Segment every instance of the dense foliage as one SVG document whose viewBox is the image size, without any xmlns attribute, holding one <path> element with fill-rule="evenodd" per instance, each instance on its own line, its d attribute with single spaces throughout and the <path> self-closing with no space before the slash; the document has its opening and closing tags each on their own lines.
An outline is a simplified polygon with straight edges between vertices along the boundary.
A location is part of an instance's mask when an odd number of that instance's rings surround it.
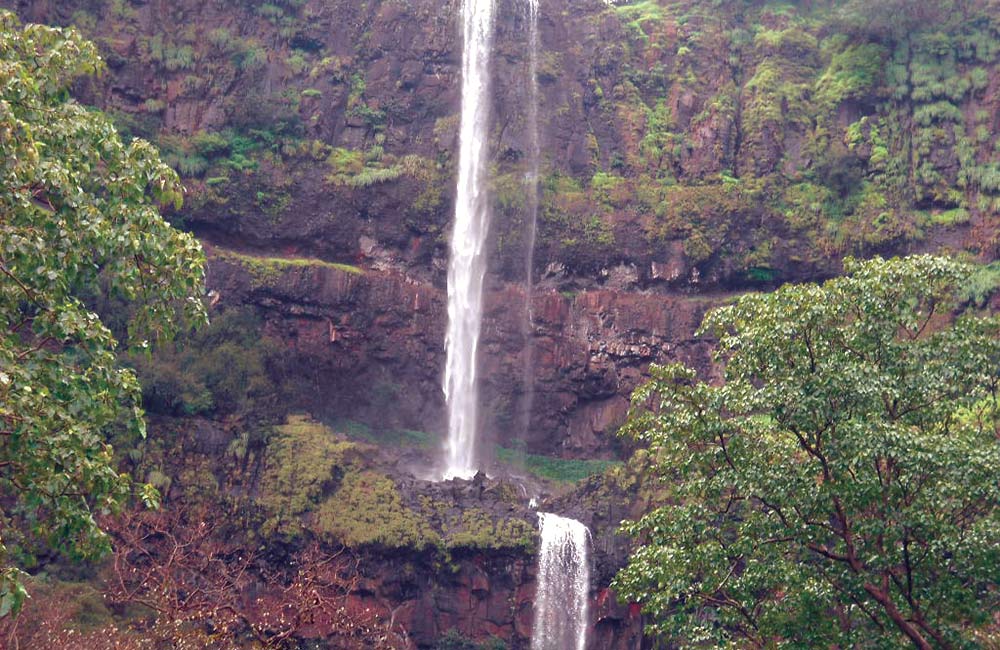
<svg viewBox="0 0 1000 650">
<path fill-rule="evenodd" d="M 955 294 L 971 270 L 946 258 L 922 256 L 890 260 L 846 261 L 847 275 L 819 285 L 789 285 L 769 295 L 751 294 L 708 314 L 700 331 L 718 336 L 717 360 L 725 365 L 724 384 L 696 381 L 693 371 L 678 365 L 654 368 L 653 379 L 636 393 L 630 431 L 650 446 L 660 475 L 671 484 L 673 502 L 624 527 L 644 543 L 616 580 L 624 596 L 640 600 L 656 618 L 654 628 L 687 646 L 750 647 L 958 648 L 971 645 L 970 634 L 1000 607 L 1000 487 L 996 478 L 1000 449 L 997 433 L 998 318 L 962 313 L 951 319 Z"/>
<path fill-rule="evenodd" d="M 73 31 L 19 23 L 11 13 L 0 11 L 0 340 L 0 493 L 3 497 L 0 530 L 8 545 L 18 530 L 80 556 L 106 549 L 106 537 L 95 522 L 94 513 L 114 510 L 128 493 L 128 480 L 114 468 L 107 433 L 111 427 L 138 435 L 145 433 L 136 376 L 117 362 L 115 338 L 85 301 L 99 294 L 117 295 L 138 305 L 130 317 L 130 336 L 142 348 L 155 338 L 170 337 L 183 323 L 202 321 L 203 254 L 194 238 L 171 228 L 160 215 L 157 201 L 179 202 L 181 190 L 176 174 L 162 163 L 153 147 L 140 139 L 124 145 L 108 118 L 69 99 L 68 88 L 78 76 L 96 73 L 103 67 L 94 47 Z M 23 594 L 13 568 L 0 573 L 0 617 L 17 608 Z M 143 498 L 155 501 L 155 492 L 146 489 Z M 0 544 L 0 563 L 7 550 Z"/>
</svg>

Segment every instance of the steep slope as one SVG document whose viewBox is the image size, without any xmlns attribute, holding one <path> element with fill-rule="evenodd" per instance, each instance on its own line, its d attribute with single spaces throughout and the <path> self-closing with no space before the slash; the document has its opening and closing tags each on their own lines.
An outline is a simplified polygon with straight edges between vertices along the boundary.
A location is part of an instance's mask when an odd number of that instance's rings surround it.
<svg viewBox="0 0 1000 650">
<path fill-rule="evenodd" d="M 609 449 L 607 435 L 621 419 L 625 397 L 646 362 L 671 356 L 662 344 L 626 361 L 600 351 L 662 335 L 652 308 L 623 315 L 607 305 L 645 301 L 619 291 L 699 292 L 755 287 L 834 274 L 842 255 L 948 247 L 993 258 L 1000 188 L 996 142 L 999 29 L 990 2 L 970 1 L 937 5 L 899 1 L 873 13 L 856 3 L 717 2 L 568 3 L 556 0 L 542 7 L 540 67 L 542 190 L 536 272 L 550 319 L 534 337 L 541 348 L 539 390 L 528 443 L 538 451 Z M 460 46 L 455 2 L 431 1 L 143 2 L 19 2 L 26 19 L 76 24 L 102 44 L 111 73 L 83 94 L 115 114 L 125 130 L 157 140 L 186 179 L 190 199 L 176 219 L 212 243 L 269 257 L 302 256 L 360 265 L 382 285 L 421 286 L 423 307 L 434 313 L 423 325 L 421 350 L 395 346 L 390 355 L 362 355 L 335 345 L 312 350 L 303 363 L 341 398 L 344 415 L 369 419 L 379 406 L 345 385 L 335 369 L 349 367 L 407 397 L 389 416 L 409 426 L 433 430 L 440 426 L 440 306 L 455 166 Z M 509 0 L 500 4 L 495 72 L 493 304 L 519 300 L 517 289 L 503 287 L 523 276 L 527 82 L 525 8 Z M 487 430 L 508 441 L 524 391 L 518 358 L 524 343 L 511 313 L 493 310 L 483 357 Z M 272 296 L 262 304 L 275 331 L 291 332 L 286 314 L 299 303 Z M 609 332 L 578 326 L 553 289 L 584 312 L 593 304 Z M 371 294 L 348 305 L 352 314 L 375 313 L 387 307 Z M 685 329 L 670 328 L 672 342 L 687 341 L 697 319 L 681 316 Z M 570 294 L 598 288 L 616 293 L 573 301 Z M 401 314 L 383 336 L 400 337 L 406 318 Z M 549 341 L 587 339 L 570 353 Z M 309 321 L 316 331 L 326 328 L 326 316 Z"/>
<path fill-rule="evenodd" d="M 541 8 L 541 207 L 535 270 L 545 309 L 556 316 L 533 336 L 543 352 L 528 442 L 531 450 L 577 452 L 610 449 L 607 435 L 622 418 L 625 397 L 647 361 L 672 357 L 671 347 L 690 339 L 698 308 L 680 308 L 682 326 L 665 331 L 655 307 L 621 311 L 610 304 L 646 302 L 620 292 L 697 293 L 768 286 L 835 273 L 842 255 L 933 249 L 965 250 L 993 259 L 1000 195 L 997 142 L 1000 30 L 991 1 L 928 4 L 899 0 L 874 11 L 856 3 L 694 2 L 576 3 L 554 0 Z M 433 0 L 237 2 L 82 0 L 19 2 L 26 19 L 77 24 L 102 44 L 111 73 L 83 94 L 116 115 L 124 129 L 157 141 L 186 178 L 190 198 L 176 219 L 212 243 L 269 257 L 300 256 L 360 265 L 377 284 L 421 287 L 412 312 L 430 310 L 419 351 L 411 343 L 374 356 L 332 345 L 312 349 L 303 363 L 322 384 L 335 387 L 341 415 L 365 418 L 380 407 L 346 384 L 335 369 L 350 367 L 369 384 L 389 382 L 404 399 L 389 415 L 415 428 L 436 429 L 441 423 L 437 378 L 442 362 L 434 332 L 444 332 L 440 306 L 456 152 L 460 46 L 456 4 Z M 514 1 L 499 5 L 493 141 L 494 215 L 490 277 L 496 306 L 517 300 L 524 259 L 527 71 L 525 7 Z M 499 309 L 484 327 L 485 427 L 503 442 L 524 434 L 515 425 L 524 392 L 519 357 L 526 343 L 509 310 Z M 302 300 L 272 295 L 265 301 L 250 298 L 286 338 L 297 327 L 286 316 Z M 318 331 L 347 313 L 334 305 L 297 317 Z M 351 315 L 386 310 L 376 291 L 345 305 Z M 574 326 L 566 308 L 595 313 L 603 327 Z M 384 318 L 365 333 L 385 341 L 402 335 Z M 607 350 L 635 345 L 647 352 L 621 360 Z M 568 352 L 550 340 L 587 340 Z M 643 340 L 667 335 L 668 345 Z"/>
</svg>

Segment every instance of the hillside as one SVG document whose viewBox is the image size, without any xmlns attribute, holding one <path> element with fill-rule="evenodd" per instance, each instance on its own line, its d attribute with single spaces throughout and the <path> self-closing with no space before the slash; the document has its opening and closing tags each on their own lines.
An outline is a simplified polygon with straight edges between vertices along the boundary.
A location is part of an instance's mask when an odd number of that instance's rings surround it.
<svg viewBox="0 0 1000 650">
<path fill-rule="evenodd" d="M 109 114 L 122 134 L 151 140 L 187 187 L 183 207 L 166 209 L 170 223 L 197 236 L 206 250 L 210 326 L 146 356 L 127 357 L 142 381 L 151 437 L 120 461 L 133 475 L 157 485 L 188 527 L 204 519 L 225 521 L 213 534 L 230 542 L 219 555 L 255 550 L 261 599 L 243 615 L 251 628 L 288 605 L 272 584 L 294 584 L 290 566 L 309 554 L 346 546 L 357 563 L 329 580 L 348 611 L 377 611 L 376 620 L 405 627 L 407 648 L 467 648 L 465 638 L 527 648 L 537 540 L 533 513 L 518 490 L 543 495 L 592 527 L 595 539 L 599 648 L 627 648 L 641 642 L 643 618 L 605 589 L 629 550 L 615 526 L 658 498 L 641 471 L 649 461 L 616 434 L 651 363 L 682 361 L 715 380 L 711 339 L 694 335 L 706 311 L 746 292 L 837 276 L 844 258 L 940 251 L 988 266 L 968 298 L 984 305 L 993 291 L 1000 233 L 1000 1 L 775 0 L 541 0 L 537 76 L 540 165 L 536 240 L 529 260 L 530 92 L 526 7 L 518 0 L 497 3 L 488 169 L 492 212 L 480 354 L 481 427 L 492 477 L 446 488 L 425 479 L 447 427 L 441 381 L 445 359 L 448 247 L 458 161 L 462 44 L 458 0 L 0 0 L 24 21 L 76 27 L 99 46 L 108 70 L 74 88 L 74 97 Z M 305 647 L 368 647 L 330 621 L 309 620 L 287 634 Z M 57 601 L 72 579 L 95 580 L 98 569 L 63 569 L 48 596 Z M 128 616 L 97 601 L 100 624 Z M 225 589 L 249 589 L 227 574 L 218 577 Z M 97 305 L 115 327 L 117 303 Z M 54 558 L 31 557 L 37 571 Z M 454 628 L 454 646 L 440 641 Z"/>
</svg>

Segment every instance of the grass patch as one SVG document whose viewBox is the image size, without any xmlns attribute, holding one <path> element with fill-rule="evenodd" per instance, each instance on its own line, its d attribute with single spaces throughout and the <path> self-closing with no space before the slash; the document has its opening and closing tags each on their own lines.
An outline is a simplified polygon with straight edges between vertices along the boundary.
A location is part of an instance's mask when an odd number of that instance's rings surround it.
<svg viewBox="0 0 1000 650">
<path fill-rule="evenodd" d="M 602 473 L 613 467 L 621 466 L 622 462 L 596 459 L 565 459 L 533 454 L 520 454 L 516 450 L 497 446 L 496 452 L 498 461 L 512 465 L 519 464 L 523 460 L 525 470 L 540 478 L 562 483 L 574 483 L 593 475 Z"/>
<path fill-rule="evenodd" d="M 424 449 L 430 449 L 440 445 L 440 441 L 438 437 L 428 432 L 409 429 L 402 429 L 377 432 L 367 425 L 363 423 L 347 419 L 338 419 L 333 423 L 332 427 L 349 438 L 382 446 L 403 447 L 412 447 Z"/>
<path fill-rule="evenodd" d="M 249 272 L 256 286 L 272 284 L 279 279 L 282 274 L 291 269 L 298 268 L 327 268 L 354 275 L 364 275 L 364 270 L 357 266 L 327 261 L 314 258 L 284 257 L 270 257 L 256 256 L 225 249 L 216 248 L 213 255 L 217 258 L 238 263 Z"/>
</svg>

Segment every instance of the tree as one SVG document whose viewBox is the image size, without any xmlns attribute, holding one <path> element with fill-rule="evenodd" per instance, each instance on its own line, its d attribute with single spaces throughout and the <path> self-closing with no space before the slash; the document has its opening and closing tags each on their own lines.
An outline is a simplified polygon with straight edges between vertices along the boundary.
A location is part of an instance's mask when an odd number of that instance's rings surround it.
<svg viewBox="0 0 1000 650">
<path fill-rule="evenodd" d="M 313 541 L 276 568 L 269 566 L 246 541 L 227 536 L 217 521 L 210 521 L 210 512 L 175 507 L 168 511 L 126 511 L 107 525 L 114 540 L 113 566 L 107 597 L 116 604 L 139 604 L 156 613 L 156 627 L 166 631 L 163 639 L 183 647 L 184 636 L 210 621 L 213 640 L 218 646 L 246 635 L 255 638 L 263 648 L 294 647 L 294 638 L 321 630 L 328 638 L 337 640 L 337 647 L 392 650 L 406 644 L 392 631 L 384 613 L 360 605 L 360 560 L 343 548 L 330 553 Z"/>
<path fill-rule="evenodd" d="M 1000 607 L 1000 487 L 1000 444 L 997 430 L 998 318 L 953 312 L 956 292 L 971 269 L 946 257 L 917 256 L 893 260 L 845 261 L 846 275 L 823 283 L 786 286 L 770 294 L 750 294 L 708 314 L 699 332 L 718 336 L 717 361 L 724 364 L 724 382 L 714 386 L 697 380 L 693 371 L 680 365 L 653 368 L 652 379 L 635 393 L 628 431 L 649 444 L 656 471 L 667 484 L 668 503 L 623 528 L 643 542 L 614 583 L 625 597 L 638 601 L 656 618 L 653 628 L 689 647 L 890 648 L 953 648 L 974 646 L 969 635 Z"/>
<path fill-rule="evenodd" d="M 298 549 L 284 548 L 279 562 L 257 551 L 258 543 L 231 534 L 218 510 L 185 504 L 157 510 L 130 508 L 106 520 L 106 530 L 113 539 L 114 553 L 101 572 L 105 583 L 103 591 L 96 591 L 94 583 L 39 584 L 19 617 L 0 619 L 0 648 L 57 648 L 61 650 L 128 650 L 144 648 L 283 649 L 304 647 L 303 639 L 323 639 L 322 646 L 347 650 L 397 650 L 412 647 L 400 625 L 390 628 L 391 613 L 367 590 L 360 570 L 361 558 L 342 548 L 330 550 L 311 540 Z M 120 611 L 137 605 L 144 615 L 113 619 L 106 605 Z M 84 630 L 73 622 L 81 618 L 80 607 L 89 608 L 91 612 Z"/>
<path fill-rule="evenodd" d="M 87 296 L 112 294 L 136 303 L 129 324 L 130 340 L 142 347 L 155 338 L 169 337 L 185 324 L 203 321 L 203 253 L 195 238 L 172 228 L 159 213 L 158 202 L 179 202 L 182 189 L 175 173 L 162 163 L 152 145 L 139 139 L 124 145 L 108 118 L 69 99 L 69 86 L 79 77 L 101 71 L 103 65 L 94 46 L 74 31 L 20 23 L 10 11 L 0 13 L 0 324 L 0 617 L 16 610 L 25 594 L 3 546 L 24 523 L 28 535 L 83 557 L 107 549 L 107 539 L 95 522 L 94 513 L 115 510 L 129 492 L 128 478 L 115 470 L 107 434 L 111 427 L 144 436 L 139 386 L 133 373 L 116 363 L 117 340 L 86 303 Z M 143 490 L 146 501 L 155 500 L 155 490 Z"/>
</svg>

